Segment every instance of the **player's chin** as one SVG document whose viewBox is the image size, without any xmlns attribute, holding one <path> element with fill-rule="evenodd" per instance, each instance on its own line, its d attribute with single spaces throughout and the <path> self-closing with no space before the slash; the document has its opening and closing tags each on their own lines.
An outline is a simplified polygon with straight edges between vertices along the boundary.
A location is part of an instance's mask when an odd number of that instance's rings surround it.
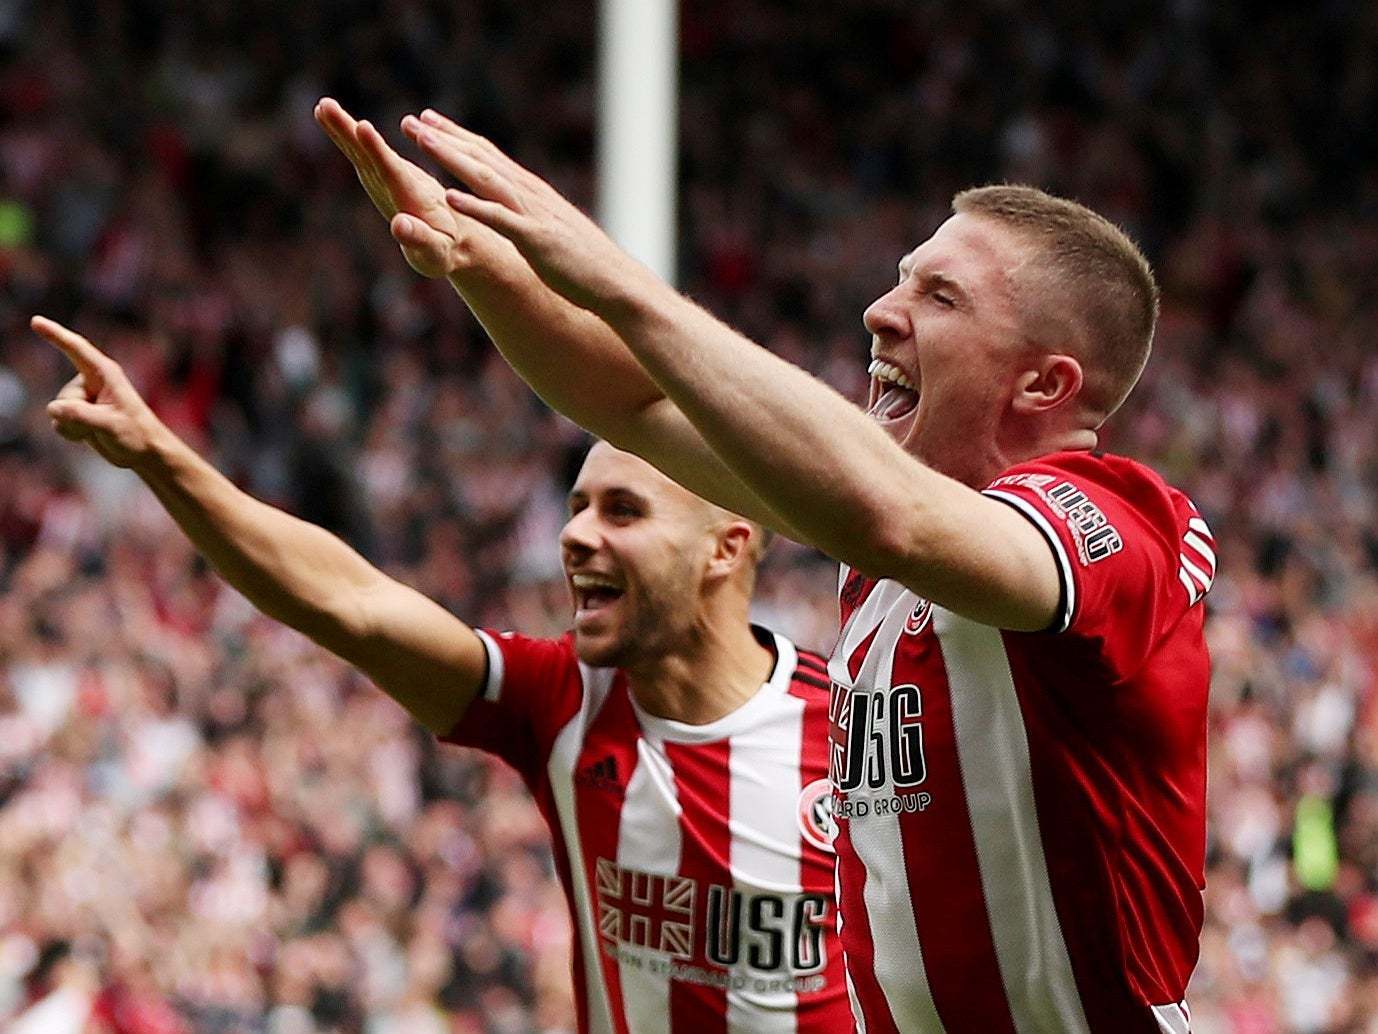
<svg viewBox="0 0 1378 1034">
<path fill-rule="evenodd" d="M 594 667 L 617 667 L 622 665 L 627 652 L 625 639 L 616 629 L 605 627 L 590 627 L 576 623 L 574 630 L 574 642 L 576 653 L 582 662 Z"/>
</svg>

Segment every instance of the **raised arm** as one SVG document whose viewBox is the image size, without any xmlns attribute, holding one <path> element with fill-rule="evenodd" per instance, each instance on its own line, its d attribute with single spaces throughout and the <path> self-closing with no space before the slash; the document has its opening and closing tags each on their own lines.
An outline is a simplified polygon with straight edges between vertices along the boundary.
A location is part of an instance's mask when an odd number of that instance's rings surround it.
<svg viewBox="0 0 1378 1034">
<path fill-rule="evenodd" d="M 230 584 L 264 613 L 300 631 L 365 673 L 431 731 L 441 735 L 450 731 L 472 701 L 485 672 L 485 651 L 475 632 L 431 600 L 382 573 L 333 534 L 256 500 L 236 487 L 165 426 L 138 395 L 121 368 L 86 339 L 49 319 L 34 317 L 32 328 L 65 353 L 79 372 L 47 407 L 56 429 L 69 440 L 84 441 L 113 465 L 133 470 L 146 483 L 188 537 Z"/>
<path fill-rule="evenodd" d="M 565 298 L 602 318 L 621 338 L 643 368 L 750 492 L 788 520 L 793 536 L 870 575 L 895 579 L 925 598 L 978 621 L 1001 628 L 1035 630 L 1050 626 L 1058 607 L 1061 583 L 1051 548 L 1032 524 L 1008 507 L 924 465 L 906 453 L 865 414 L 824 383 L 746 339 L 670 287 L 619 248 L 552 187 L 504 156 L 494 158 L 492 144 L 428 128 L 416 134 L 418 144 L 474 192 L 448 191 L 450 207 L 497 230 L 514 243 L 538 275 Z"/>
<path fill-rule="evenodd" d="M 448 279 L 511 366 L 549 406 L 612 444 L 645 457 L 680 483 L 730 509 L 790 534 L 785 522 L 761 503 L 706 445 L 698 431 L 660 389 L 614 331 L 596 315 L 573 304 L 545 285 L 511 242 L 481 223 L 458 214 L 446 203 L 443 184 L 396 152 L 368 121 L 357 121 L 334 100 L 323 98 L 315 110 L 317 121 L 353 166 L 372 203 L 386 220 L 408 263 L 423 276 Z M 429 111 L 403 119 L 403 130 L 413 139 L 426 130 L 482 141 L 439 114 Z"/>
</svg>

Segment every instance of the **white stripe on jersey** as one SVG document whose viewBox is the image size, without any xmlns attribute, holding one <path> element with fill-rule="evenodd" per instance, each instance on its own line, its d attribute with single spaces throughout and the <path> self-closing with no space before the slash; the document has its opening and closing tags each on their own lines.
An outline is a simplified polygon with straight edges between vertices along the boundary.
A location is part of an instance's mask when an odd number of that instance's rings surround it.
<svg viewBox="0 0 1378 1034">
<path fill-rule="evenodd" d="M 897 1027 L 902 1032 L 938 1034 L 944 1030 L 931 994 L 916 926 L 898 814 L 871 817 L 866 823 L 849 823 L 850 844 L 867 870 L 863 893 L 867 915 L 847 920 L 868 922 L 873 952 L 874 975 Z M 867 610 L 873 598 L 885 598 L 889 614 L 868 651 L 856 682 L 868 686 L 890 686 L 895 652 L 910 609 L 892 605 L 903 595 L 914 595 L 896 583 L 887 580 L 876 587 L 859 612 Z M 854 651 L 870 631 L 858 622 L 851 631 Z M 837 651 L 835 657 L 847 658 L 849 651 Z"/>
<path fill-rule="evenodd" d="M 482 691 L 482 699 L 495 704 L 500 698 L 503 683 L 505 662 L 502 652 L 490 635 L 482 630 L 474 629 L 487 654 L 487 675 Z"/>
<path fill-rule="evenodd" d="M 760 724 L 732 737 L 729 757 L 731 873 L 734 885 L 782 895 L 796 895 L 802 891 L 802 852 L 797 813 L 803 782 L 798 764 L 793 766 L 794 779 L 786 781 L 750 762 L 750 757 L 766 755 L 787 745 L 796 756 L 802 745 L 805 699 L 789 695 L 789 684 L 797 663 L 797 653 L 789 640 L 775 636 L 778 659 L 770 684 L 760 692 L 773 694 L 777 702 L 770 724 Z M 742 990 L 729 988 L 726 994 L 726 1017 L 728 1034 L 795 1034 L 797 996 L 792 989 L 754 994 L 750 1003 Z M 769 1025 L 762 1020 L 762 1006 L 779 1011 L 769 1013 Z"/>
<path fill-rule="evenodd" d="M 996 955 L 1016 1030 L 1065 1034 L 1090 1034 L 1055 909 L 1036 813 L 1027 738 L 1001 631 L 934 606 L 933 623 L 947 671 L 958 756 Z"/>
<path fill-rule="evenodd" d="M 1217 561 L 1216 555 L 1213 549 L 1202 536 L 1192 529 L 1184 535 L 1184 542 L 1197 552 L 1206 563 L 1209 571 L 1213 576 Z"/>
<path fill-rule="evenodd" d="M 1185 1002 L 1174 1004 L 1154 1006 L 1151 1009 L 1162 1034 L 1191 1034 L 1189 1012 Z"/>
<path fill-rule="evenodd" d="M 588 1014 L 589 1034 L 613 1034 L 615 1029 L 603 983 L 597 921 L 590 897 L 580 833 L 577 822 L 574 787 L 571 777 L 583 747 L 584 734 L 592 717 L 596 715 L 609 694 L 616 671 L 612 669 L 594 669 L 580 663 L 579 669 L 584 691 L 580 712 L 561 729 L 554 742 L 547 764 L 547 774 L 571 870 L 570 879 L 578 921 L 573 935 L 580 939 Z"/>
<path fill-rule="evenodd" d="M 637 739 L 637 765 L 628 783 L 621 813 L 616 861 L 619 866 L 642 873 L 672 874 L 679 871 L 681 852 L 680 806 L 676 789 L 674 773 L 664 754 L 654 749 L 643 736 Z M 638 1034 L 669 1034 L 671 1027 L 669 1003 L 669 982 L 664 975 L 627 961 L 619 961 L 620 986 L 628 1028 Z"/>
</svg>

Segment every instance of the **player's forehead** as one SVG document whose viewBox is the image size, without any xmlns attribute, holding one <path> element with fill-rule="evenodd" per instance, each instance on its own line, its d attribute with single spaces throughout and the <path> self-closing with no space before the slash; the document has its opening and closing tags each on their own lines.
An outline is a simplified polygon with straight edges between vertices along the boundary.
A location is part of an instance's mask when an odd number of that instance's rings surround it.
<svg viewBox="0 0 1378 1034">
<path fill-rule="evenodd" d="M 593 446 L 584 461 L 571 492 L 572 497 L 592 498 L 612 492 L 619 492 L 658 502 L 683 502 L 696 498 L 649 463 L 633 454 L 600 441 Z"/>
<path fill-rule="evenodd" d="M 990 218 L 970 213 L 957 213 L 945 220 L 930 237 L 900 259 L 899 275 L 943 276 L 976 291 L 984 287 L 1004 287 L 1013 273 L 1029 258 L 1031 248 L 1009 228 Z"/>
</svg>

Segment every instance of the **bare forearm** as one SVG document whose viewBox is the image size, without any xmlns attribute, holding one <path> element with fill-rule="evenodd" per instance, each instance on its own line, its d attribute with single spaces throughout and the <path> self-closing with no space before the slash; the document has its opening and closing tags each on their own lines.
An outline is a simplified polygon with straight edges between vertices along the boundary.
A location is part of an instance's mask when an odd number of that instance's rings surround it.
<svg viewBox="0 0 1378 1034">
<path fill-rule="evenodd" d="M 912 460 L 855 405 L 810 374 L 742 337 L 700 307 L 649 276 L 607 307 L 603 314 L 659 387 L 685 414 L 724 463 L 773 511 L 786 515 L 802 540 L 845 562 L 872 572 L 887 561 L 882 533 L 900 507 L 913 508 L 926 495 L 939 505 L 946 492 L 967 490 Z"/>
<path fill-rule="evenodd" d="M 612 327 L 597 315 L 566 300 L 545 285 L 513 248 L 500 253 L 490 250 L 471 268 L 449 279 L 509 364 L 550 407 L 615 446 L 638 454 L 699 495 L 797 539 L 793 526 L 755 496 L 704 442 L 697 429 L 676 408 Z"/>
<path fill-rule="evenodd" d="M 190 540 L 225 579 L 264 613 L 301 631 L 338 652 L 347 629 L 362 627 L 362 620 L 350 603 L 382 576 L 356 552 L 329 532 L 266 504 L 239 489 L 169 431 L 158 436 L 154 454 L 136 470 Z"/>
<path fill-rule="evenodd" d="M 665 396 L 614 331 L 598 317 L 564 299 L 544 285 L 516 251 L 503 243 L 503 252 L 489 247 L 473 268 L 451 275 L 450 281 L 509 364 L 551 407 L 602 438 L 617 438 L 645 408 Z"/>
</svg>

